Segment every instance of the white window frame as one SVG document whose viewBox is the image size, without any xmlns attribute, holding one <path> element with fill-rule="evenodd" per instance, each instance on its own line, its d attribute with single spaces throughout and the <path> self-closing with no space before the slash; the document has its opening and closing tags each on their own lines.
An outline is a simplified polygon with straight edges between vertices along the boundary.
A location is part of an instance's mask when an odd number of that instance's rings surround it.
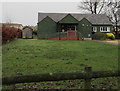
<svg viewBox="0 0 120 91">
<path fill-rule="evenodd" d="M 100 27 L 100 32 L 104 32 L 104 28 L 102 27 Z"/>
<path fill-rule="evenodd" d="M 110 32 L 110 27 L 107 27 L 107 32 Z"/>
<path fill-rule="evenodd" d="M 100 32 L 110 32 L 110 27 L 100 27 Z"/>
<path fill-rule="evenodd" d="M 93 32 L 97 32 L 97 27 L 93 27 Z"/>
</svg>

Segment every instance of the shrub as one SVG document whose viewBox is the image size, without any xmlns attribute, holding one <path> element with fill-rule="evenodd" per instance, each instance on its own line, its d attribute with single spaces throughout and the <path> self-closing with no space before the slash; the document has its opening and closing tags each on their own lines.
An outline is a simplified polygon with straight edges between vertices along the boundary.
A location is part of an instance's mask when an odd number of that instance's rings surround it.
<svg viewBox="0 0 120 91">
<path fill-rule="evenodd" d="M 37 35 L 37 31 L 35 29 L 33 32 L 33 35 Z"/>
<path fill-rule="evenodd" d="M 113 40 L 115 39 L 115 35 L 112 33 L 106 33 L 107 38 Z"/>
<path fill-rule="evenodd" d="M 94 34 L 93 33 L 92 39 L 97 40 L 105 40 L 106 38 L 106 34 L 105 33 L 97 32 Z"/>
<path fill-rule="evenodd" d="M 22 30 L 18 29 L 17 32 L 17 38 L 22 38 Z"/>
<path fill-rule="evenodd" d="M 0 31 L 2 31 L 2 43 L 4 43 L 14 40 L 16 38 L 20 37 L 20 33 L 21 33 L 23 32 L 19 29 L 7 27 L 3 26 L 1 30 Z"/>
</svg>

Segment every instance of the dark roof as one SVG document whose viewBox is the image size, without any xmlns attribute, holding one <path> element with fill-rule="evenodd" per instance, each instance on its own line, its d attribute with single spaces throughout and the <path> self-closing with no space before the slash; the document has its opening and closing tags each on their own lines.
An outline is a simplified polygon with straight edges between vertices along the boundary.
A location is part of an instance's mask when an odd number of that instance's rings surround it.
<svg viewBox="0 0 120 91">
<path fill-rule="evenodd" d="M 107 16 L 104 14 L 84 14 L 74 13 L 70 13 L 74 18 L 75 18 L 79 21 L 83 19 L 84 18 L 85 18 L 91 22 L 93 24 L 98 24 L 98 25 L 102 24 L 107 25 L 111 25 L 112 24 L 109 20 Z M 44 18 L 48 16 L 56 22 L 58 22 L 59 21 L 67 15 L 70 14 L 68 13 L 38 13 L 38 22 L 39 22 L 44 19 Z"/>
</svg>

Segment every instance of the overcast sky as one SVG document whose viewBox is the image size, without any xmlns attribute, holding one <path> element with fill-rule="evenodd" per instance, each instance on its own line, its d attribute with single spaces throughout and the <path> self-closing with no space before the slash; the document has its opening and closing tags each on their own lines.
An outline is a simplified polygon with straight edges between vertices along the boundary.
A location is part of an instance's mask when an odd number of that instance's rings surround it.
<svg viewBox="0 0 120 91">
<path fill-rule="evenodd" d="M 9 22 L 20 23 L 24 25 L 35 25 L 37 24 L 38 16 L 38 12 L 42 12 L 47 13 L 47 12 L 51 13 L 60 12 L 74 12 L 78 13 L 79 12 L 80 14 L 81 10 L 78 8 L 79 2 L 3 2 L 2 5 L 2 22 Z"/>
</svg>

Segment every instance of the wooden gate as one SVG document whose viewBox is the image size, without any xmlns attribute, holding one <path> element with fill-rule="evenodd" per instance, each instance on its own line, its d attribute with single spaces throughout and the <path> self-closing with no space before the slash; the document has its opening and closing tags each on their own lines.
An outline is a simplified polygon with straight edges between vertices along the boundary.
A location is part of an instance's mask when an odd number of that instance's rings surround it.
<svg viewBox="0 0 120 91">
<path fill-rule="evenodd" d="M 77 40 L 76 31 L 67 31 L 67 39 L 70 40 L 75 40 L 73 39 Z"/>
</svg>

